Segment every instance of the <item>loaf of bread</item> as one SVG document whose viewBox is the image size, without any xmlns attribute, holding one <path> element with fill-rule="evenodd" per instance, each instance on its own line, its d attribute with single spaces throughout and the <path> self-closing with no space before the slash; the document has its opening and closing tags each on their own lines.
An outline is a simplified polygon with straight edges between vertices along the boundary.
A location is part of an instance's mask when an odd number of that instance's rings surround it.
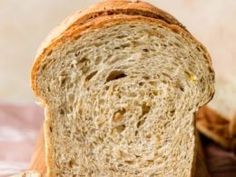
<svg viewBox="0 0 236 177">
<path fill-rule="evenodd" d="M 189 177 L 195 175 L 196 154 L 198 150 L 194 120 L 194 113 L 212 98 L 214 93 L 214 72 L 212 68 L 210 57 L 204 46 L 200 43 L 173 17 L 167 13 L 145 2 L 121 0 L 111 0 L 102 2 L 83 12 L 76 13 L 53 31 L 43 44 L 38 53 L 32 69 L 32 89 L 45 108 L 45 129 L 47 176 L 79 177 L 83 176 L 94 177 L 167 177 Z"/>
</svg>

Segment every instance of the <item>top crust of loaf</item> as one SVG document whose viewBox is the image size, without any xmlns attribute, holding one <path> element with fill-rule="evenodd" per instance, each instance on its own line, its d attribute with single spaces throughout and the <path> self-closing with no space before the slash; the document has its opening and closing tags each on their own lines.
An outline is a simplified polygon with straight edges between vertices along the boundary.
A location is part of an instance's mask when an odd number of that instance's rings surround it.
<svg viewBox="0 0 236 177">
<path fill-rule="evenodd" d="M 82 12 L 77 12 L 73 15 L 67 18 L 62 24 L 55 28 L 42 44 L 38 51 L 38 52 L 35 58 L 35 62 L 32 68 L 31 79 L 31 86 L 36 95 L 36 96 L 40 97 L 39 89 L 37 87 L 36 80 L 38 71 L 42 61 L 49 52 L 56 46 L 60 45 L 67 38 L 72 39 L 73 34 L 78 33 L 78 28 L 81 27 L 81 28 L 87 24 L 92 20 L 97 19 L 102 16 L 106 17 L 110 17 L 125 14 L 123 21 L 129 16 L 138 16 L 149 17 L 153 19 L 157 19 L 159 22 L 163 22 L 166 25 L 171 29 L 178 33 L 182 33 L 193 39 L 197 43 L 198 43 L 205 52 L 206 57 L 209 63 L 209 69 L 213 70 L 212 69 L 211 64 L 211 59 L 205 47 L 190 34 L 183 25 L 179 22 L 172 16 L 166 12 L 163 11 L 156 7 L 155 7 L 148 3 L 139 1 L 123 0 L 107 0 L 93 6 L 90 8 Z M 80 30 L 81 33 L 84 30 Z M 44 104 L 44 100 L 40 100 L 43 102 Z"/>
</svg>

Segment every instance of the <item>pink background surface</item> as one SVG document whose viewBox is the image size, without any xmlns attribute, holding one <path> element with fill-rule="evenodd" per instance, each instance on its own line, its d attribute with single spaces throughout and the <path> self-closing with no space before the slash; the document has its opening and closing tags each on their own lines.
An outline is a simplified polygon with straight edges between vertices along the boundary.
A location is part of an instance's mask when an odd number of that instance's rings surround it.
<svg viewBox="0 0 236 177">
<path fill-rule="evenodd" d="M 34 147 L 36 138 L 37 138 L 41 125 L 42 127 L 43 115 L 43 110 L 38 106 L 34 104 L 16 105 L 17 104 L 0 103 L 0 175 L 1 177 L 9 175 L 21 171 L 19 170 L 27 169 Z"/>
</svg>

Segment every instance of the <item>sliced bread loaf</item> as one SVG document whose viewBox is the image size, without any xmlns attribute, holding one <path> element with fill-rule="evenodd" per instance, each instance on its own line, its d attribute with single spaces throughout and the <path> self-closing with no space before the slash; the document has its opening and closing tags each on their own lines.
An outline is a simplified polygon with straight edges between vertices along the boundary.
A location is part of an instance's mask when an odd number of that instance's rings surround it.
<svg viewBox="0 0 236 177">
<path fill-rule="evenodd" d="M 193 176 L 196 162 L 197 145 L 194 122 L 194 113 L 211 99 L 214 93 L 214 73 L 212 69 L 210 57 L 205 48 L 173 17 L 147 3 L 136 1 L 111 0 L 103 2 L 84 12 L 75 14 L 54 31 L 42 46 L 37 55 L 32 71 L 32 87 L 36 95 L 41 101 L 45 108 L 46 117 L 45 123 L 46 156 L 48 177 L 61 176 L 71 177 L 80 176 L 103 177 L 134 176 L 132 177 L 155 176 L 182 177 Z"/>
</svg>

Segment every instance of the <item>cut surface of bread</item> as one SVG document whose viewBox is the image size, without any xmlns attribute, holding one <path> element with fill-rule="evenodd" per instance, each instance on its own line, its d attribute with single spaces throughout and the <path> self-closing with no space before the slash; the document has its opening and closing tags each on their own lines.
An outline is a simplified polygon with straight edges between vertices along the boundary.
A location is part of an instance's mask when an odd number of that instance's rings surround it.
<svg viewBox="0 0 236 177">
<path fill-rule="evenodd" d="M 191 36 L 181 25 L 167 23 L 165 20 L 146 16 L 141 14 L 131 15 L 123 13 L 117 14 L 97 16 L 81 24 L 77 22 L 70 28 L 51 40 L 49 44 L 37 58 L 32 71 L 32 87 L 44 105 L 46 112 L 45 129 L 47 168 L 49 177 L 60 176 L 87 176 L 102 177 L 135 176 L 133 177 L 152 176 L 186 177 L 193 175 L 196 158 L 196 143 L 194 121 L 194 113 L 212 98 L 214 91 L 214 73 L 211 67 L 210 57 L 204 47 Z M 119 1 L 124 3 L 129 1 Z"/>
</svg>

